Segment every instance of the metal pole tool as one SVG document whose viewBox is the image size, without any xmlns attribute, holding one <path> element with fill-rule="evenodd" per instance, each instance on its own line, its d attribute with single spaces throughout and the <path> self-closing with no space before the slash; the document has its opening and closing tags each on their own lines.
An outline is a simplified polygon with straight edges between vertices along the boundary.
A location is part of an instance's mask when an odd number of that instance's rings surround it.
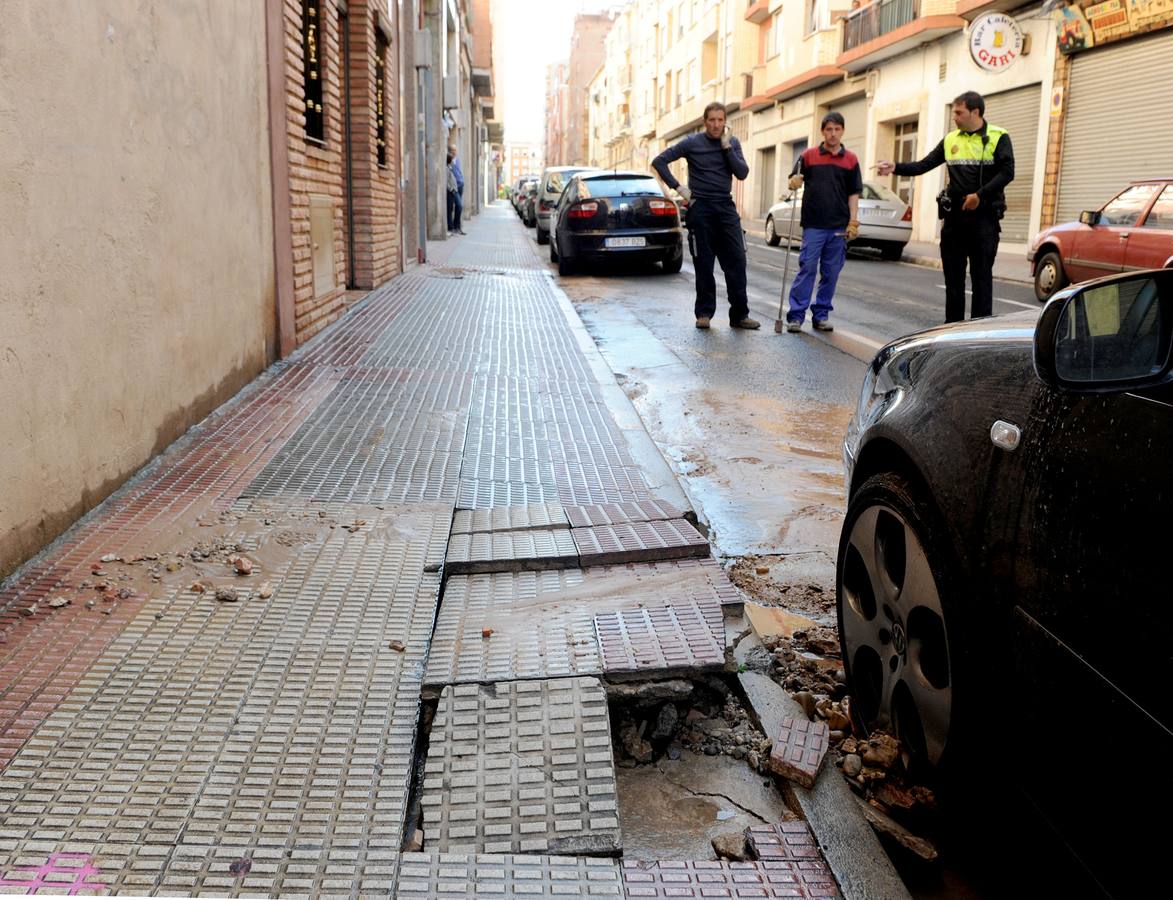
<svg viewBox="0 0 1173 900">
<path fill-rule="evenodd" d="M 791 211 L 785 253 L 779 311 L 774 326 L 774 333 L 782 333 L 784 321 L 784 308 L 786 299 L 790 253 L 792 243 L 796 212 L 799 205 L 797 192 L 792 192 L 791 197 Z"/>
</svg>

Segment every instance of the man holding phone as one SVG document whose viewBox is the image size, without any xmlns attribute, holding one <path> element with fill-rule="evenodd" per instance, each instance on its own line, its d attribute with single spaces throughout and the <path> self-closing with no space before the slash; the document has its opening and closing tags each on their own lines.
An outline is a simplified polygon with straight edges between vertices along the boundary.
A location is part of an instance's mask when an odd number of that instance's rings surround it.
<svg viewBox="0 0 1173 900">
<path fill-rule="evenodd" d="M 686 137 L 663 151 L 652 162 L 652 167 L 669 188 L 676 191 L 689 205 L 686 222 L 696 275 L 696 299 L 694 309 L 697 329 L 708 329 L 716 308 L 716 285 L 714 275 L 714 259 L 719 260 L 724 273 L 730 307 L 730 327 L 753 330 L 760 328 L 760 322 L 749 317 L 744 236 L 739 215 L 731 194 L 732 176 L 744 181 L 749 171 L 738 140 L 726 125 L 726 112 L 724 104 L 713 102 L 704 109 L 704 130 Z M 680 184 L 668 167 L 669 162 L 685 158 L 688 166 L 688 186 Z"/>
</svg>

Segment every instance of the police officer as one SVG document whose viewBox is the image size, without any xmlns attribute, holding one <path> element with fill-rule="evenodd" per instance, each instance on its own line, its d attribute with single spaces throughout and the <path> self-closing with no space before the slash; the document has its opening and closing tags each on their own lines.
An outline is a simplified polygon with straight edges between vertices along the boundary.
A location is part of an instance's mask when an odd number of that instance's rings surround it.
<svg viewBox="0 0 1173 900">
<path fill-rule="evenodd" d="M 662 152 L 652 162 L 652 166 L 663 181 L 688 202 L 687 225 L 696 274 L 695 327 L 707 330 L 716 309 L 716 285 L 714 275 L 714 258 L 718 259 L 724 272 L 730 306 L 730 323 L 733 328 L 758 329 L 761 323 L 749 317 L 746 283 L 746 256 L 740 217 L 731 195 L 732 175 L 744 181 L 749 170 L 738 141 L 726 126 L 726 112 L 724 104 L 713 102 L 704 109 L 704 131 L 690 135 Z M 688 165 L 688 186 L 681 185 L 668 168 L 668 163 L 685 158 Z"/>
<path fill-rule="evenodd" d="M 943 219 L 940 247 L 946 290 L 946 323 L 965 319 L 965 276 L 968 263 L 972 287 L 971 319 L 991 315 L 993 295 L 992 270 L 999 240 L 1001 218 L 1006 208 L 1004 189 L 1014 177 L 1014 158 L 1010 138 L 1007 131 L 984 121 L 985 104 L 981 94 L 971 91 L 959 95 L 951 104 L 955 128 L 921 161 L 896 164 L 882 160 L 877 167 L 879 174 L 920 175 L 944 163 L 948 164 L 948 186 L 938 197 L 939 216 Z"/>
</svg>

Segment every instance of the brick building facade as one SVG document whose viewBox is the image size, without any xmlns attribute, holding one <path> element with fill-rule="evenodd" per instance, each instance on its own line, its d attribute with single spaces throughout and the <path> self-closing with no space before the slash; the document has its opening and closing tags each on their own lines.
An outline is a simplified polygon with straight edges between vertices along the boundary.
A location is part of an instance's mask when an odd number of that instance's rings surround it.
<svg viewBox="0 0 1173 900">
<path fill-rule="evenodd" d="M 398 78 L 397 29 L 376 0 L 284 0 L 284 21 L 289 182 L 293 275 L 293 318 L 297 344 L 303 343 L 339 316 L 344 307 L 346 289 L 371 289 L 403 270 L 403 258 L 399 211 L 400 155 L 398 143 Z"/>
</svg>

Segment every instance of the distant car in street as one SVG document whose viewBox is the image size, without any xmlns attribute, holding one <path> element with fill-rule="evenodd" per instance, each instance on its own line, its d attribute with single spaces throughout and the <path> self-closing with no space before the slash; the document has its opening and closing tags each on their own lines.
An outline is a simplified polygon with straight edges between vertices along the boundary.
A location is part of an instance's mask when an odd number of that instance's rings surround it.
<svg viewBox="0 0 1173 900">
<path fill-rule="evenodd" d="M 1173 483 L 1173 270 L 1154 270 L 1099 279 L 1058 293 L 1039 314 L 1030 312 L 945 325 L 899 339 L 883 348 L 872 361 L 844 441 L 848 502 L 837 558 L 837 607 L 842 653 L 857 733 L 893 732 L 918 764 L 956 783 L 993 773 L 998 786 L 1020 788 L 1110 894 L 1140 897 L 1154 872 L 1126 860 L 1153 860 L 1167 852 L 1168 828 L 1141 825 L 1173 802 L 1173 778 L 1163 761 L 1173 758 L 1173 609 L 1165 560 L 1170 548 Z"/>
<path fill-rule="evenodd" d="M 850 248 L 869 247 L 878 249 L 884 260 L 900 260 L 906 244 L 911 240 L 912 226 L 911 208 L 892 191 L 879 183 L 865 182 L 860 196 L 858 212 L 860 227 L 858 237 L 849 244 Z M 773 205 L 766 214 L 765 239 L 769 246 L 778 246 L 788 236 L 793 205 L 796 199 L 800 207 L 793 211 L 795 217 L 793 235 L 795 243 L 801 242 L 801 204 L 804 188 L 800 188 L 797 192 Z"/>
<path fill-rule="evenodd" d="M 526 183 L 537 178 L 537 174 L 529 174 L 521 177 L 515 184 L 510 187 L 510 202 L 520 217 L 522 215 L 521 202 L 523 196 Z"/>
<path fill-rule="evenodd" d="M 1132 182 L 1098 210 L 1082 212 L 1078 221 L 1059 224 L 1043 230 L 1032 240 L 1028 253 L 1037 299 L 1044 301 L 1068 284 L 1123 271 L 1173 266 L 1173 177 Z"/>
<path fill-rule="evenodd" d="M 650 175 L 636 172 L 591 170 L 574 174 L 569 180 L 553 213 L 550 240 L 550 261 L 558 263 L 560 275 L 568 275 L 581 264 L 629 259 L 641 259 L 660 262 L 665 273 L 680 272 L 683 261 L 683 231 L 677 204 L 667 197 L 659 181 Z"/>
<path fill-rule="evenodd" d="M 536 227 L 537 222 L 536 213 L 537 196 L 540 182 L 535 178 L 526 181 L 522 188 L 518 203 L 519 213 L 526 227 Z"/>
<path fill-rule="evenodd" d="M 540 186 L 537 201 L 536 239 L 538 244 L 546 244 L 549 240 L 551 215 L 569 178 L 576 173 L 588 170 L 586 166 L 558 166 L 546 168 L 539 179 Z"/>
</svg>

